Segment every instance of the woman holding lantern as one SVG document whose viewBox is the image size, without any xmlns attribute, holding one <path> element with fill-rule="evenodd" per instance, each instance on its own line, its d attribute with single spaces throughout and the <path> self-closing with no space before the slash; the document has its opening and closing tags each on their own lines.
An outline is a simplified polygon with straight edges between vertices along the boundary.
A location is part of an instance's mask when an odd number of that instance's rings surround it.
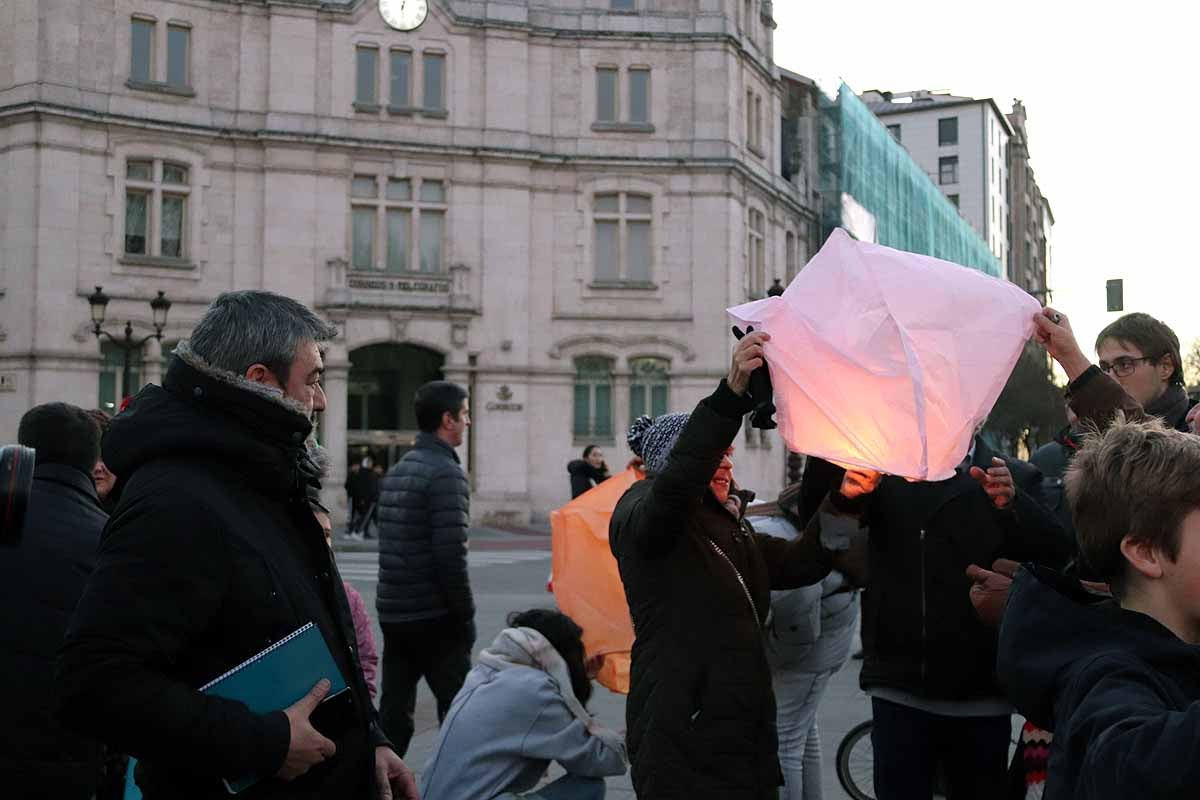
<svg viewBox="0 0 1200 800">
<path fill-rule="evenodd" d="M 691 412 L 637 420 L 627 436 L 633 452 L 644 460 L 648 478 L 631 487 L 616 506 L 610 525 L 610 544 L 617 559 L 636 634 L 632 653 L 631 686 L 627 709 L 627 737 L 634 787 L 639 798 L 687 797 L 691 800 L 762 800 L 773 797 L 783 781 L 777 757 L 774 697 L 762 640 L 770 608 L 770 591 L 819 583 L 837 563 L 858 523 L 836 516 L 830 505 L 814 516 L 802 536 L 790 542 L 755 533 L 741 517 L 751 493 L 739 491 L 733 479 L 732 445 L 744 417 L 757 403 L 748 393 L 751 372 L 763 365 L 764 333 L 752 333 L 737 343 L 728 377 Z M 863 492 L 872 479 L 860 473 L 849 473 L 846 493 Z"/>
</svg>

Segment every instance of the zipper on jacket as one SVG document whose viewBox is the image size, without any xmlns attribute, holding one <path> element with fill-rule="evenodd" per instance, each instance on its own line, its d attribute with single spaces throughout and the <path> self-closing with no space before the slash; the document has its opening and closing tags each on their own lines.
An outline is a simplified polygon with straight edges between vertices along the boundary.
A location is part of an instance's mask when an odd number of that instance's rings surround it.
<svg viewBox="0 0 1200 800">
<path fill-rule="evenodd" d="M 755 619 L 756 625 L 761 631 L 763 623 L 759 616 L 757 607 L 740 572 L 725 552 L 714 542 L 710 539 L 706 540 L 711 547 L 730 567 L 733 571 L 747 599 Z"/>
<path fill-rule="evenodd" d="M 923 683 L 926 679 L 927 663 L 927 601 L 926 578 L 926 550 L 925 546 L 926 530 L 920 529 L 920 550 L 921 566 L 920 570 L 921 582 L 921 646 L 922 650 L 921 663 L 921 677 Z"/>
</svg>

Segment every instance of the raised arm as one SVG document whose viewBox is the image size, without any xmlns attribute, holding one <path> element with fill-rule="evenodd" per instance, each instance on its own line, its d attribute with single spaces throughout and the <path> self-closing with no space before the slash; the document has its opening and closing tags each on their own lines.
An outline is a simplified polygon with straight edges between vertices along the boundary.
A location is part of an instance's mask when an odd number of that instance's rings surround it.
<svg viewBox="0 0 1200 800">
<path fill-rule="evenodd" d="M 1035 318 L 1036 328 L 1035 337 L 1062 368 L 1067 376 L 1071 396 L 1070 405 L 1081 421 L 1103 430 L 1110 424 L 1118 411 L 1122 412 L 1127 420 L 1141 420 L 1145 415 L 1143 407 L 1115 381 L 1090 362 L 1078 344 L 1068 318 L 1056 309 L 1046 307 Z"/>
<path fill-rule="evenodd" d="M 634 537 L 633 545 L 649 556 L 661 555 L 672 548 L 679 533 L 678 519 L 692 504 L 703 497 L 723 457 L 735 439 L 743 417 L 753 408 L 754 402 L 747 394 L 750 373 L 763 363 L 762 344 L 770 338 L 766 333 L 753 333 L 740 340 L 734 352 L 729 374 L 711 395 L 702 400 L 690 416 L 661 471 L 654 476 L 649 491 L 637 500 L 626 524 L 615 524 L 621 513 L 614 516 L 615 542 L 626 537 Z"/>
</svg>

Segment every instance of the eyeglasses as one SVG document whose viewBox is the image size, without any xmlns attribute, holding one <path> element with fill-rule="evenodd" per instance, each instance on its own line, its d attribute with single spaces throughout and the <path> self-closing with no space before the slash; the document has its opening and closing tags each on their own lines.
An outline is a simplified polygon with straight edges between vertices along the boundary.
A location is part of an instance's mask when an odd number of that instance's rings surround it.
<svg viewBox="0 0 1200 800">
<path fill-rule="evenodd" d="M 1133 357 L 1124 356 L 1116 358 L 1113 362 L 1100 361 L 1098 364 L 1099 368 L 1105 373 L 1111 372 L 1118 377 L 1128 377 L 1136 370 L 1136 366 L 1140 362 L 1154 363 L 1159 359 L 1152 357 Z"/>
</svg>

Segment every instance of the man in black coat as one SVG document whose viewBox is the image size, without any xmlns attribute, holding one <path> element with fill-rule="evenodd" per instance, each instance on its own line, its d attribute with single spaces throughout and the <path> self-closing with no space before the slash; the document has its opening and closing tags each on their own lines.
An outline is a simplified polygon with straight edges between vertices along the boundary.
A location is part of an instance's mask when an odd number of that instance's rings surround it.
<svg viewBox="0 0 1200 800">
<path fill-rule="evenodd" d="M 120 478 L 117 504 L 58 661 L 59 716 L 72 728 L 139 759 L 135 776 L 146 800 L 226 798 L 222 780 L 257 775 L 260 781 L 240 796 L 250 800 L 273 798 L 384 798 L 417 796 L 412 776 L 380 731 L 359 664 L 354 627 L 340 577 L 306 494 L 318 484 L 311 416 L 325 406 L 320 345 L 336 330 L 296 301 L 264 291 L 221 294 L 176 352 L 162 386 L 147 386 L 113 422 L 104 440 L 103 459 Z M 323 680 L 289 708 L 260 715 L 238 701 L 202 694 L 198 688 L 310 622 L 318 629 L 348 689 L 322 705 L 329 684 Z"/>
<path fill-rule="evenodd" d="M 951 798 L 1002 798 L 1005 792 L 1011 709 L 995 678 L 997 634 L 978 619 L 968 598 L 968 566 L 989 565 L 1001 557 L 1062 567 L 1073 553 L 1072 541 L 1040 500 L 1041 474 L 1028 463 L 998 457 L 978 435 L 953 477 L 937 482 L 912 482 L 893 476 L 882 477 L 875 489 L 851 500 L 840 490 L 841 470 L 819 459 L 811 458 L 804 479 L 812 492 L 824 486 L 833 505 L 858 516 L 869 531 L 868 580 L 862 605 L 864 660 L 859 683 L 872 698 L 875 793 L 878 799 L 931 798 L 935 767 L 940 762 L 944 768 Z"/>
<path fill-rule="evenodd" d="M 470 670 L 470 657 L 475 638 L 474 605 L 467 568 L 467 529 L 469 522 L 469 485 L 454 448 L 461 445 L 471 421 L 466 390 L 451 382 L 437 381 L 420 386 L 413 402 L 420 431 L 414 447 L 384 476 L 378 510 L 380 572 L 376 602 L 384 640 L 380 707 L 383 727 L 401 754 L 405 753 L 413 735 L 417 684 L 423 677 L 436 697 L 439 722 L 443 719 Z"/>
<path fill-rule="evenodd" d="M 51 403 L 32 408 L 20 419 L 18 442 L 37 451 L 34 480 L 19 547 L 0 551 L 0 683 L 8 689 L 0 710 L 0 792 L 13 797 L 87 800 L 95 790 L 101 773 L 101 746 L 64 730 L 53 717 L 53 664 L 69 621 L 95 563 L 95 553 L 106 519 L 90 475 L 100 453 L 100 429 L 84 410 L 64 403 Z"/>
</svg>

